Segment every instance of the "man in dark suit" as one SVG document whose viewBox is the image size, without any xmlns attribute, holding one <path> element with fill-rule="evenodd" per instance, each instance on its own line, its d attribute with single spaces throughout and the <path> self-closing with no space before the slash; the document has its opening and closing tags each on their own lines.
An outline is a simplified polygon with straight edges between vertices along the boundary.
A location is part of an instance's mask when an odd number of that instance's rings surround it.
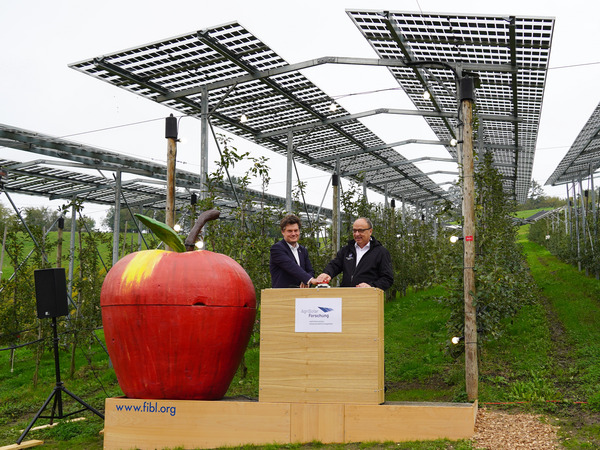
<svg viewBox="0 0 600 450">
<path fill-rule="evenodd" d="M 391 262 L 391 257 L 387 249 L 377 240 L 372 236 L 373 224 L 368 218 L 361 217 L 353 223 L 353 239 L 337 253 L 336 257 L 327 265 L 322 274 L 317 277 L 318 283 L 329 283 L 333 277 L 343 272 L 341 287 L 376 287 L 385 291 L 393 284 L 394 274 Z"/>
<path fill-rule="evenodd" d="M 271 275 L 272 288 L 307 287 L 311 284 L 317 284 L 312 266 L 309 259 L 307 249 L 298 243 L 300 236 L 301 221 L 298 216 L 290 214 L 284 217 L 280 222 L 280 226 L 283 239 L 273 245 L 270 250 L 270 263 L 269 267 Z"/>
</svg>

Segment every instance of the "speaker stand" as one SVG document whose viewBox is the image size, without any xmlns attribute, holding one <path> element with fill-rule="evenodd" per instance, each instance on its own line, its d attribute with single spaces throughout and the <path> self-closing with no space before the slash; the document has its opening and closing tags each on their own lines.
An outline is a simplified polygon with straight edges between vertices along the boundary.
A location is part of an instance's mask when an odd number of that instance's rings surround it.
<svg viewBox="0 0 600 450">
<path fill-rule="evenodd" d="M 86 410 L 90 410 L 104 420 L 104 415 L 76 395 L 65 388 L 63 383 L 60 378 L 60 365 L 59 361 L 57 323 L 56 317 L 52 317 L 53 338 L 54 356 L 55 363 L 56 385 L 42 406 L 16 442 L 19 445 L 39 418 L 49 418 L 51 425 L 55 419 L 62 419 Z M 66 414 L 63 413 L 62 395 L 63 391 L 79 403 L 85 407 L 77 411 Z M 41 415 L 53 398 L 54 400 L 50 416 L 43 416 Z"/>
</svg>

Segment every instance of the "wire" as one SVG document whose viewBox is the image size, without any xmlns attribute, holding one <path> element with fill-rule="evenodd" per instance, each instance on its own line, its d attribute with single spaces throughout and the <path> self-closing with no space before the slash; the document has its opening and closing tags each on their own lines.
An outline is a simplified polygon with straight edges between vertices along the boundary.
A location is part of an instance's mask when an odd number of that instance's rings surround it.
<svg viewBox="0 0 600 450">
<path fill-rule="evenodd" d="M 347 97 L 355 96 L 360 95 L 370 94 L 389 91 L 403 91 L 403 87 L 393 87 L 391 88 L 386 88 L 374 90 L 358 92 L 346 94 L 344 94 L 336 96 L 331 96 L 331 98 L 335 100 Z"/>
<path fill-rule="evenodd" d="M 597 62 L 585 63 L 569 65 L 552 67 L 549 67 L 548 70 L 559 69 L 570 68 L 577 67 L 581 67 L 585 66 L 594 65 L 600 64 L 600 61 Z"/>
<path fill-rule="evenodd" d="M 58 139 L 63 139 L 69 137 L 81 135 L 94 133 L 98 132 L 111 130 L 140 124 L 147 123 L 160 120 L 164 120 L 164 118 L 160 118 L 150 119 L 148 120 L 136 122 L 104 128 L 86 131 L 67 135 L 59 136 Z"/>
<path fill-rule="evenodd" d="M 422 9 L 418 0 L 415 0 L 417 4 L 419 10 L 422 16 L 423 12 Z"/>
<path fill-rule="evenodd" d="M 30 345 L 40 342 L 45 340 L 47 338 L 41 338 L 34 341 L 32 341 L 22 344 L 8 347 L 2 348 L 0 348 L 0 351 L 12 350 Z"/>
</svg>

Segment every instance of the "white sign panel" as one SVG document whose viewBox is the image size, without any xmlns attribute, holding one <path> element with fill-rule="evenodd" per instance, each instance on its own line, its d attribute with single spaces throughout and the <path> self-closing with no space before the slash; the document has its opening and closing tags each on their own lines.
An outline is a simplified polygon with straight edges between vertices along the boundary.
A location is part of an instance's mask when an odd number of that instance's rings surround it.
<svg viewBox="0 0 600 450">
<path fill-rule="evenodd" d="M 296 298 L 295 309 L 295 332 L 323 332 L 342 333 L 342 298 Z"/>
</svg>

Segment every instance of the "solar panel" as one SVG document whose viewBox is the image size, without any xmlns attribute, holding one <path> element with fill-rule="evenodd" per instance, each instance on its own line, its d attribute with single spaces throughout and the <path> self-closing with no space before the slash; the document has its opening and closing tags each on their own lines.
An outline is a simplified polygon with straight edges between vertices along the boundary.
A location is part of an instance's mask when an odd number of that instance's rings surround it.
<svg viewBox="0 0 600 450">
<path fill-rule="evenodd" d="M 475 151 L 492 151 L 495 164 L 504 176 L 505 189 L 513 193 L 518 201 L 525 201 L 530 183 L 554 25 L 554 18 L 427 13 L 363 10 L 348 10 L 347 13 L 380 58 L 403 60 L 410 67 L 389 67 L 390 71 L 418 109 L 422 111 L 457 112 L 456 78 L 468 72 L 476 74 L 481 84 L 476 91 L 475 114 L 479 117 L 474 136 Z M 449 118 L 425 117 L 428 124 L 442 142 L 456 137 L 457 119 Z M 412 66 L 416 61 L 448 63 L 454 70 L 446 66 L 430 67 L 418 65 Z M 427 100 L 422 96 L 425 89 L 431 93 L 431 99 Z M 456 148 L 448 148 L 452 155 L 457 159 Z M 507 115 L 514 120 L 506 120 Z"/>
<path fill-rule="evenodd" d="M 431 201 L 444 198 L 445 192 L 419 169 L 396 151 L 387 147 L 385 142 L 340 106 L 334 112 L 329 109 L 332 99 L 297 70 L 292 70 L 287 62 L 240 25 L 235 22 L 74 63 L 70 67 L 154 101 L 159 101 L 183 114 L 201 117 L 202 96 L 207 95 L 211 124 L 281 154 L 287 154 L 290 130 L 296 161 L 333 173 L 339 160 L 341 175 L 359 182 L 362 178 L 356 170 L 366 173 L 366 186 L 382 193 L 386 192 L 386 179 L 399 179 L 387 189 L 390 196 L 402 197 L 409 201 Z M 373 177 L 372 172 L 380 167 L 384 168 Z M 248 119 L 243 123 L 238 119 L 243 115 Z"/>
<path fill-rule="evenodd" d="M 559 164 L 553 173 L 546 182 L 546 185 L 558 185 L 576 181 L 591 176 L 600 166 L 600 103 L 599 103 L 582 129 L 565 156 Z"/>
</svg>

